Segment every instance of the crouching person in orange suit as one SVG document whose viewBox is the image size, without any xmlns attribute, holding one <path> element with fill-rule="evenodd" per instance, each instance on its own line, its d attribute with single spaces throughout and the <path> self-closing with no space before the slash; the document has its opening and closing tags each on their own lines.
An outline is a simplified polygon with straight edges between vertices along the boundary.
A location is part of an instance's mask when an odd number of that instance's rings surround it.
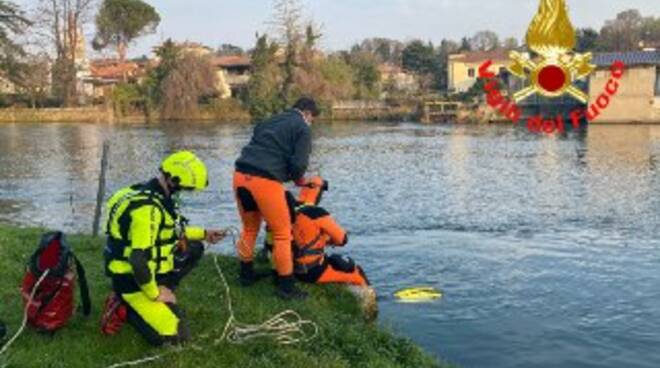
<svg viewBox="0 0 660 368">
<path fill-rule="evenodd" d="M 328 211 L 319 206 L 322 195 L 328 188 L 328 183 L 319 177 L 315 177 L 302 189 L 297 202 L 289 192 L 287 197 L 292 213 L 294 270 L 297 280 L 309 283 L 341 283 L 359 286 L 368 286 L 369 282 L 362 268 L 351 259 L 347 257 L 338 255 L 326 255 L 325 250 L 326 246 L 333 246 L 344 247 L 348 242 L 347 232 L 335 221 Z"/>
</svg>

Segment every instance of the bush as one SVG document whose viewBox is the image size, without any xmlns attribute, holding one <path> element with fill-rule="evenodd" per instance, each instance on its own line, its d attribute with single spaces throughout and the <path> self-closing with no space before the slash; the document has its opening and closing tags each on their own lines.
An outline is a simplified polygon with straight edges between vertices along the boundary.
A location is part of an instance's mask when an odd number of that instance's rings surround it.
<svg viewBox="0 0 660 368">
<path fill-rule="evenodd" d="M 123 83 L 118 85 L 113 89 L 111 97 L 115 113 L 119 116 L 126 116 L 137 110 L 141 110 L 144 105 L 145 97 L 142 93 L 140 87 L 136 84 Z"/>
<path fill-rule="evenodd" d="M 207 113 L 211 115 L 214 120 L 224 122 L 249 122 L 251 118 L 249 113 L 237 99 L 232 98 L 228 99 L 216 99 L 211 101 L 204 110 Z"/>
</svg>

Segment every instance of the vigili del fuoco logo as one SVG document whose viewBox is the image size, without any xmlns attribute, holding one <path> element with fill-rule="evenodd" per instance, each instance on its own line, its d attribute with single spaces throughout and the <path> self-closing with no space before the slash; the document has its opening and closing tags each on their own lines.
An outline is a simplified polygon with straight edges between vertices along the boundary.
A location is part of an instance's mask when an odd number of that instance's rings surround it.
<svg viewBox="0 0 660 368">
<path fill-rule="evenodd" d="M 568 14 L 567 6 L 564 0 L 541 0 L 538 12 L 532 21 L 526 36 L 527 47 L 535 54 L 532 58 L 528 53 L 511 51 L 510 56 L 512 63 L 508 68 L 511 74 L 528 82 L 528 86 L 515 93 L 508 99 L 500 92 L 496 75 L 488 70 L 493 61 L 486 61 L 479 69 L 479 78 L 484 79 L 487 103 L 515 124 L 519 123 L 522 117 L 522 110 L 517 104 L 535 94 L 550 98 L 555 98 L 568 95 L 584 104 L 588 104 L 589 96 L 575 85 L 576 81 L 587 79 L 597 67 L 591 63 L 592 53 L 581 54 L 572 51 L 576 45 L 576 33 Z M 611 67 L 611 77 L 606 85 L 605 90 L 587 109 L 579 108 L 570 112 L 569 117 L 573 126 L 578 129 L 582 120 L 592 121 L 596 119 L 602 110 L 606 109 L 619 89 L 619 82 L 625 70 L 623 62 L 617 61 Z M 547 133 L 564 132 L 566 123 L 562 113 L 555 117 L 549 119 L 539 115 L 528 118 L 527 126 L 530 131 Z"/>
</svg>

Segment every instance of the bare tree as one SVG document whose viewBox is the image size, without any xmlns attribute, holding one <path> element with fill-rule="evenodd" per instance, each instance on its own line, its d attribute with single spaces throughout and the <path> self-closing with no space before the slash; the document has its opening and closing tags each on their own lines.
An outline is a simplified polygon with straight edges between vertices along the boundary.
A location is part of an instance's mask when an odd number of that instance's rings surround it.
<svg viewBox="0 0 660 368">
<path fill-rule="evenodd" d="M 165 78 L 161 86 L 161 118 L 165 120 L 178 120 L 194 118 L 199 115 L 199 104 L 201 97 L 210 96 L 216 93 L 217 79 L 217 75 L 208 57 L 201 57 L 192 53 L 185 53 L 177 61 L 170 73 Z"/>
<path fill-rule="evenodd" d="M 96 6 L 96 0 L 38 0 L 36 12 L 36 22 L 42 27 L 44 36 L 48 38 L 52 47 L 55 62 L 52 69 L 53 75 L 53 90 L 56 96 L 62 99 L 65 105 L 69 106 L 74 105 L 78 96 L 77 83 L 78 62 L 82 52 L 81 43 L 83 39 L 83 29 L 92 19 L 92 14 Z"/>
<path fill-rule="evenodd" d="M 48 94 L 50 85 L 50 59 L 48 55 L 42 53 L 34 55 L 25 55 L 24 61 L 18 62 L 14 65 L 10 74 L 11 80 L 25 96 L 29 98 L 31 108 L 39 107 L 40 103 L 45 100 Z"/>
<path fill-rule="evenodd" d="M 283 65 L 283 82 L 281 92 L 282 98 L 286 104 L 291 97 L 291 93 L 295 80 L 295 74 L 298 63 L 298 54 L 300 50 L 304 39 L 302 13 L 303 8 L 300 0 L 276 0 L 273 7 L 274 14 L 273 19 L 270 23 L 278 36 L 278 41 L 285 47 L 285 59 Z"/>
<path fill-rule="evenodd" d="M 499 39 L 498 35 L 494 32 L 486 30 L 477 32 L 470 40 L 470 45 L 472 50 L 486 51 L 490 51 L 496 49 L 500 46 Z"/>
</svg>

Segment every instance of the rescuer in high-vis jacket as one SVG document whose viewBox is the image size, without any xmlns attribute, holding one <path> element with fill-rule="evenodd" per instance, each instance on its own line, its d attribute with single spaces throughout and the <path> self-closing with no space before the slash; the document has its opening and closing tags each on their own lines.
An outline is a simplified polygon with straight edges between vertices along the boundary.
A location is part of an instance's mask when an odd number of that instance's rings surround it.
<svg viewBox="0 0 660 368">
<path fill-rule="evenodd" d="M 202 191 L 208 187 L 208 176 L 205 164 L 190 151 L 180 151 L 166 158 L 161 164 L 159 176 L 147 182 L 122 189 L 115 193 L 108 202 L 108 221 L 107 226 L 108 242 L 105 251 L 106 270 L 112 281 L 113 290 L 127 306 L 128 321 L 152 344 L 157 346 L 167 343 L 179 343 L 189 338 L 190 332 L 178 306 L 174 291 L 181 281 L 197 264 L 203 255 L 205 249 L 202 240 L 215 245 L 226 235 L 220 230 L 206 230 L 198 227 L 186 226 L 186 220 L 179 214 L 175 197 L 182 192 Z"/>
<path fill-rule="evenodd" d="M 311 130 L 310 125 L 319 112 L 315 102 L 308 98 L 300 98 L 291 109 L 256 125 L 251 140 L 243 149 L 235 164 L 235 171 L 233 185 L 242 222 L 241 239 L 236 245 L 240 261 L 240 281 L 242 285 L 249 286 L 259 279 L 253 268 L 254 250 L 258 233 L 264 220 L 272 231 L 274 244 L 273 257 L 278 277 L 277 295 L 285 299 L 298 299 L 305 298 L 307 294 L 295 286 L 291 248 L 291 222 L 285 194 L 286 190 L 283 183 L 293 181 L 300 186 L 306 183 L 304 175 L 308 166 L 311 149 Z"/>
</svg>

